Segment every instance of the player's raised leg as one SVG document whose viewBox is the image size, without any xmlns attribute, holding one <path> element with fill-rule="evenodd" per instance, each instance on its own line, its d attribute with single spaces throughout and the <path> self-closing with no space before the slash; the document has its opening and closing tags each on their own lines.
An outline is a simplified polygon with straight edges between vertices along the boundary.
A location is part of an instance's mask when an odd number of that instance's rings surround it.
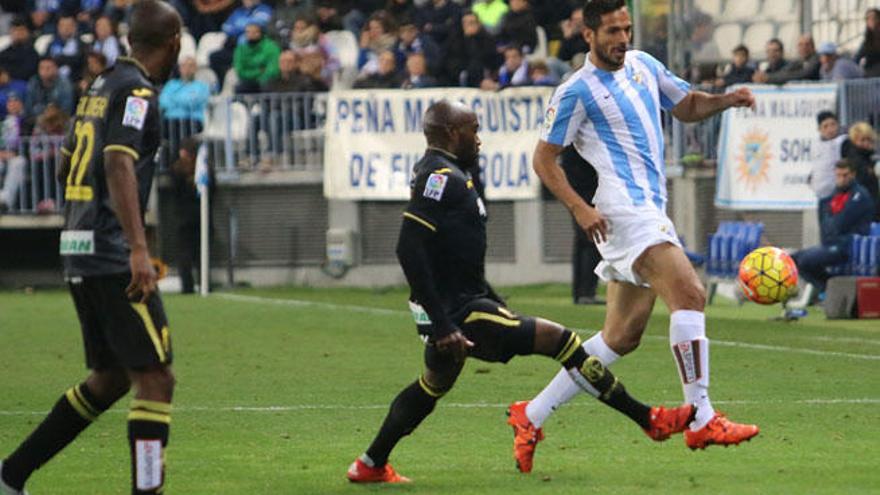
<svg viewBox="0 0 880 495">
<path fill-rule="evenodd" d="M 588 355 L 577 334 L 555 323 L 537 318 L 533 353 L 551 356 L 561 364 L 573 384 L 636 422 L 651 439 L 661 441 L 676 433 L 683 431 L 692 418 L 693 407 L 689 404 L 673 409 L 645 405 L 631 396 L 620 381 L 606 368 L 598 357 Z M 514 428 L 514 455 L 519 471 L 531 472 L 535 447 L 543 438 L 542 430 L 534 425 L 527 414 L 526 402 L 513 403 L 508 412 L 509 416 L 508 423 Z"/>
<path fill-rule="evenodd" d="M 68 445 L 114 403 L 129 391 L 129 381 L 124 371 L 120 369 L 108 369 L 92 372 L 85 381 L 67 390 L 58 400 L 48 415 L 23 443 L 0 464 L 0 493 L 5 495 L 23 493 L 24 486 L 31 474 L 42 466 Z"/>
<path fill-rule="evenodd" d="M 683 386 L 686 401 L 695 405 L 697 409 L 695 418 L 685 436 L 686 444 L 693 449 L 715 444 L 737 444 L 758 434 L 758 426 L 733 423 L 713 409 L 709 396 L 709 342 L 706 337 L 704 308 L 705 304 L 705 291 L 696 273 L 681 248 L 669 243 L 663 243 L 648 248 L 635 263 L 634 269 L 653 289 L 670 309 L 670 344 Z"/>
<path fill-rule="evenodd" d="M 583 347 L 588 355 L 597 357 L 608 368 L 621 357 L 635 349 L 645 329 L 655 301 L 654 292 L 649 289 L 610 280 L 607 287 L 607 304 L 605 323 L 603 329 L 584 342 Z M 526 414 L 535 428 L 541 428 L 544 423 L 557 409 L 571 400 L 583 391 L 571 378 L 567 370 L 562 369 L 544 389 L 533 399 L 527 403 Z"/>
<path fill-rule="evenodd" d="M 430 344 L 425 350 L 426 370 L 419 378 L 401 391 L 394 399 L 379 431 L 368 449 L 350 465 L 347 476 L 351 482 L 366 483 L 378 482 L 395 483 L 410 482 L 409 478 L 399 475 L 388 462 L 390 453 L 400 440 L 414 431 L 418 426 L 434 409 L 437 401 L 445 395 L 453 386 L 465 361 L 458 361 L 449 356 L 442 355 Z"/>
</svg>

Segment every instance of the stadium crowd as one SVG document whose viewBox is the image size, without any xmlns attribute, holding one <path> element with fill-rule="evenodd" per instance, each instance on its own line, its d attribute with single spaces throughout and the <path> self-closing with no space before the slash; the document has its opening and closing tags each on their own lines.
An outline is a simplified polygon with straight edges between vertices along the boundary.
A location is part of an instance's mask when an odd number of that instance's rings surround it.
<svg viewBox="0 0 880 495">
<path fill-rule="evenodd" d="M 204 115 L 210 96 L 225 87 L 228 94 L 323 92 L 343 84 L 359 88 L 420 88 L 442 86 L 464 86 L 495 90 L 511 86 L 536 85 L 555 86 L 582 63 L 588 47 L 582 36 L 581 0 L 367 0 L 363 1 L 295 0 L 169 0 L 181 14 L 190 34 L 198 45 L 201 37 L 222 32 L 225 36 L 208 58 L 208 67 L 198 67 L 195 58 L 183 57 L 174 79 L 164 86 L 160 101 L 173 154 L 179 141 L 205 128 Z M 0 148 L 4 149 L 0 167 L 5 170 L 4 190 L 15 190 L 17 147 L 21 137 L 64 128 L 78 98 L 95 76 L 126 53 L 125 31 L 134 0 L 30 0 L 26 2 L 0 1 L 0 25 L 9 25 L 8 46 L 0 51 Z M 880 76 L 880 10 L 870 8 L 865 17 L 865 35 L 859 51 L 851 58 L 839 52 L 832 41 L 815 42 L 808 33 L 799 37 L 796 57 L 788 59 L 781 40 L 767 40 L 765 61 L 755 65 L 746 46 L 736 46 L 729 62 L 709 71 L 691 70 L 690 81 L 717 90 L 742 82 L 784 83 L 793 80 L 832 80 Z M 357 71 L 348 78 L 340 77 L 339 33 L 351 33 L 357 47 Z M 13 192 L 0 197 L 0 209 L 12 202 Z M 46 34 L 51 38 L 46 46 L 34 42 Z"/>
</svg>

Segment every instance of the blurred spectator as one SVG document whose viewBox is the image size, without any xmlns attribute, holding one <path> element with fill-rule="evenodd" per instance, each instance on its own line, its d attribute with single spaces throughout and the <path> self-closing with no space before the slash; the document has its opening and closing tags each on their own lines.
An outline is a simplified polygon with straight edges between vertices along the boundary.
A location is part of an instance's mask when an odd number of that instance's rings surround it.
<svg viewBox="0 0 880 495">
<path fill-rule="evenodd" d="M 93 32 L 95 20 L 100 16 L 104 9 L 104 0 L 74 0 L 73 2 L 78 9 L 76 9 L 76 19 L 79 24 L 80 28 L 83 32 Z"/>
<path fill-rule="evenodd" d="M 370 0 L 342 1 L 336 0 L 334 3 L 342 16 L 343 28 L 355 34 L 360 33 L 363 29 L 367 21 L 372 14 L 381 10 L 386 0 Z M 389 18 L 393 26 L 394 20 L 389 14 Z M 383 11 L 387 16 L 388 13 Z"/>
<path fill-rule="evenodd" d="M 529 78 L 529 65 L 523 56 L 523 52 L 518 46 L 510 46 L 504 49 L 504 62 L 498 71 L 498 87 L 503 88 L 509 86 L 523 86 L 532 84 Z"/>
<path fill-rule="evenodd" d="M 505 14 L 510 10 L 505 0 L 476 0 L 470 8 L 489 33 L 497 34 L 500 28 L 501 21 Z"/>
<path fill-rule="evenodd" d="M 548 39 L 560 39 L 562 35 L 560 27 L 560 23 L 569 18 L 573 10 L 582 8 L 584 2 L 580 1 L 566 0 L 541 0 L 531 2 L 532 13 L 538 26 L 543 28 Z"/>
<path fill-rule="evenodd" d="M 124 50 L 119 41 L 117 30 L 117 26 L 109 16 L 101 16 L 95 22 L 94 33 L 95 37 L 90 50 L 102 53 L 106 58 L 108 68 L 114 65 L 117 57 L 124 54 Z"/>
<path fill-rule="evenodd" d="M 32 175 L 38 177 L 52 176 L 55 171 L 55 161 L 60 152 L 60 140 L 51 138 L 61 138 L 65 133 L 69 119 L 69 114 L 53 103 L 49 103 L 37 118 L 30 142 L 29 153 Z M 33 184 L 38 214 L 54 212 L 56 206 L 53 199 L 59 186 L 56 181 L 40 181 L 40 184 Z"/>
<path fill-rule="evenodd" d="M 837 51 L 837 46 L 832 42 L 823 42 L 819 47 L 817 51 L 821 65 L 820 70 L 820 79 L 824 81 L 837 81 L 841 80 L 861 78 L 863 74 L 862 68 L 850 59 L 838 56 Z"/>
<path fill-rule="evenodd" d="M 60 76 L 57 63 L 50 57 L 44 57 L 39 61 L 38 74 L 32 77 L 28 83 L 26 98 L 26 117 L 33 123 L 47 108 L 50 104 L 54 104 L 62 111 L 69 114 L 73 111 L 73 88 L 70 82 L 65 78 Z"/>
<path fill-rule="evenodd" d="M 436 87 L 438 83 L 436 79 L 427 72 L 426 56 L 422 53 L 414 52 L 409 54 L 406 60 L 406 69 L 405 78 L 401 86 L 404 89 L 412 89 Z"/>
<path fill-rule="evenodd" d="M 39 55 L 36 51 L 31 40 L 30 31 L 24 19 L 17 19 L 12 22 L 10 33 L 11 44 L 7 48 L 0 52 L 0 66 L 5 67 L 9 72 L 12 79 L 23 81 L 27 81 L 37 73 L 37 68 L 39 60 Z"/>
<path fill-rule="evenodd" d="M 324 81 L 321 74 L 322 57 L 315 52 L 297 55 L 291 50 L 284 50 L 280 55 L 278 60 L 279 74 L 267 82 L 264 91 L 272 93 L 303 92 L 321 92 L 328 91 L 329 87 Z"/>
<path fill-rule="evenodd" d="M 589 50 L 589 46 L 583 35 L 584 26 L 583 17 L 583 11 L 580 7 L 572 10 L 570 17 L 561 23 L 561 29 L 563 37 L 557 57 L 561 60 L 567 62 L 571 61 L 574 56 L 585 53 Z"/>
<path fill-rule="evenodd" d="M 220 31 L 223 23 L 228 17 L 237 0 L 169 0 L 169 3 L 177 9 L 181 16 L 184 25 L 196 40 L 200 39 L 204 33 L 216 31 Z"/>
<path fill-rule="evenodd" d="M 555 86 L 559 84 L 559 78 L 553 73 L 551 71 L 547 63 L 542 58 L 529 63 L 529 78 L 533 86 Z"/>
<path fill-rule="evenodd" d="M 322 79 L 327 85 L 331 84 L 335 73 L 342 67 L 332 45 L 320 31 L 315 17 L 307 14 L 296 19 L 290 32 L 289 45 L 294 54 L 299 56 L 308 53 L 316 53 L 322 58 Z"/>
<path fill-rule="evenodd" d="M 494 37 L 488 33 L 473 13 L 465 13 L 461 19 L 462 28 L 451 37 L 446 49 L 446 75 L 452 79 L 448 83 L 457 84 L 461 86 L 478 87 L 488 74 L 494 72 L 501 63 L 501 56 L 497 51 Z"/>
<path fill-rule="evenodd" d="M 6 116 L 6 103 L 9 96 L 14 93 L 16 95 L 20 98 L 27 92 L 27 83 L 19 80 L 12 79 L 8 70 L 4 67 L 0 65 L 0 120 Z"/>
<path fill-rule="evenodd" d="M 519 46 L 523 53 L 533 53 L 537 44 L 536 21 L 528 0 L 510 0 L 510 10 L 505 14 L 500 23 L 500 28 L 498 34 L 498 39 L 502 44 Z"/>
<path fill-rule="evenodd" d="M 788 64 L 784 57 L 784 45 L 779 39 L 773 38 L 767 42 L 765 50 L 766 54 L 766 60 L 761 70 L 768 75 L 776 73 L 783 69 Z M 753 80 L 755 79 L 753 74 Z"/>
<path fill-rule="evenodd" d="M 324 59 L 320 54 L 313 52 L 308 52 L 300 55 L 299 66 L 300 73 L 307 78 L 301 90 L 304 92 L 324 92 L 329 91 L 331 85 L 323 79 L 324 69 Z"/>
<path fill-rule="evenodd" d="M 773 73 L 757 72 L 753 79 L 755 82 L 776 84 L 783 84 L 790 81 L 809 80 L 818 80 L 819 78 L 821 65 L 812 36 L 808 34 L 803 34 L 798 40 L 798 51 L 800 59 L 789 63 L 782 69 Z"/>
<path fill-rule="evenodd" d="M 410 18 L 404 18 L 400 24 L 399 35 L 399 42 L 397 46 L 397 51 L 401 58 L 406 59 L 410 54 L 419 53 L 423 55 L 425 60 L 428 64 L 428 73 L 435 74 L 439 70 L 442 60 L 440 49 L 433 39 L 419 32 L 418 25 Z"/>
<path fill-rule="evenodd" d="M 316 12 L 318 20 L 318 24 L 321 32 L 337 31 L 343 29 L 342 19 L 338 9 L 332 0 L 318 0 Z"/>
<path fill-rule="evenodd" d="M 723 76 L 716 81 L 716 86 L 723 87 L 739 84 L 751 83 L 755 69 L 749 58 L 749 49 L 743 44 L 736 46 L 733 50 L 733 56 L 732 63 L 728 65 Z"/>
<path fill-rule="evenodd" d="M 870 8 L 865 15 L 866 29 L 865 31 L 864 40 L 853 59 L 863 67 L 865 77 L 880 77 L 880 9 L 876 8 Z"/>
<path fill-rule="evenodd" d="M 415 12 L 415 7 L 413 4 L 412 0 L 388 0 L 384 9 L 392 18 L 397 25 L 402 26 L 405 19 L 413 19 Z"/>
<path fill-rule="evenodd" d="M 395 53 L 390 50 L 385 50 L 380 53 L 378 59 L 378 72 L 359 77 L 352 86 L 357 89 L 383 89 L 400 88 L 402 83 L 400 75 L 398 74 L 396 57 Z"/>
<path fill-rule="evenodd" d="M 62 0 L 28 0 L 28 11 L 30 15 L 31 26 L 36 34 L 49 34 L 54 33 L 55 27 L 56 17 L 60 12 Z"/>
<path fill-rule="evenodd" d="M 880 187 L 875 171 L 873 157 L 877 139 L 877 134 L 870 124 L 866 122 L 856 122 L 849 128 L 848 139 L 842 144 L 842 155 L 856 168 L 856 181 L 865 188 L 876 205 L 880 203 Z M 880 222 L 880 206 L 874 217 Z"/>
<path fill-rule="evenodd" d="M 5 113 L 0 130 L 0 173 L 2 188 L 0 188 L 0 213 L 5 211 L 16 203 L 18 193 L 24 180 L 26 162 L 20 151 L 21 138 L 24 133 L 24 107 L 19 93 L 12 92 L 7 95 L 4 107 Z"/>
<path fill-rule="evenodd" d="M 397 44 L 397 39 L 392 21 L 386 12 L 379 11 L 372 14 L 365 25 L 360 37 L 360 51 L 358 61 L 358 67 L 362 76 L 372 74 L 378 71 L 379 60 L 379 54 L 388 50 L 394 50 Z"/>
<path fill-rule="evenodd" d="M 246 29 L 248 25 L 253 23 L 261 26 L 266 27 L 271 19 L 273 12 L 272 8 L 267 5 L 262 4 L 260 0 L 242 0 L 242 6 L 233 11 L 227 20 L 223 23 L 222 30 L 227 36 L 224 46 L 220 49 L 210 54 L 209 59 L 209 65 L 220 81 L 223 81 L 227 71 L 234 63 L 234 54 L 237 46 L 246 43 Z"/>
<path fill-rule="evenodd" d="M 106 57 L 102 53 L 96 52 L 89 52 L 86 57 L 86 65 L 82 76 L 76 85 L 76 89 L 75 96 L 77 100 L 85 93 L 96 77 L 104 71 L 107 67 Z"/>
<path fill-rule="evenodd" d="M 192 57 L 186 57 L 179 63 L 179 77 L 166 82 L 159 96 L 159 106 L 163 120 L 163 136 L 168 139 L 168 150 L 178 149 L 182 140 L 201 132 L 203 128 L 205 111 L 211 95 L 211 90 L 205 82 L 195 79 L 197 67 L 196 60 Z M 167 157 L 166 165 L 174 158 Z"/>
<path fill-rule="evenodd" d="M 255 22 L 247 25 L 246 30 L 246 42 L 237 46 L 234 53 L 234 66 L 239 82 L 236 88 L 236 93 L 253 93 L 260 92 L 263 84 L 278 75 L 278 59 L 281 51 L 279 46 L 273 41 L 263 35 L 263 29 L 261 24 Z"/>
<path fill-rule="evenodd" d="M 693 63 L 689 65 L 695 65 L 708 62 L 716 63 L 722 59 L 721 53 L 719 48 L 713 37 L 715 27 L 714 22 L 711 16 L 699 10 L 695 10 L 686 23 L 686 32 L 690 33 L 689 43 L 690 47 L 690 59 Z"/>
<path fill-rule="evenodd" d="M 444 46 L 451 32 L 457 28 L 462 16 L 462 11 L 459 5 L 448 0 L 430 0 L 429 2 L 415 10 L 415 20 L 421 31 L 429 37 L 439 46 Z"/>
<path fill-rule="evenodd" d="M 268 34 L 280 45 L 287 43 L 291 36 L 291 31 L 296 21 L 305 15 L 310 14 L 312 7 L 312 0 L 282 0 L 276 4 L 273 15 L 268 24 Z"/>
<path fill-rule="evenodd" d="M 834 175 L 835 164 L 842 158 L 842 144 L 847 138 L 847 134 L 840 134 L 840 128 L 837 116 L 832 111 L 823 111 L 818 114 L 817 118 L 820 141 L 817 156 L 813 163 L 809 181 L 811 187 L 815 193 L 817 198 L 821 199 L 832 194 L 835 186 Z"/>
<path fill-rule="evenodd" d="M 857 182 L 855 165 L 844 159 L 838 162 L 835 167 L 835 189 L 832 195 L 825 197 L 820 203 L 820 219 L 821 245 L 800 250 L 792 254 L 800 275 L 807 282 L 817 288 L 820 293 L 825 291 L 826 283 L 829 278 L 828 268 L 848 261 L 853 234 L 868 235 L 871 220 L 875 207 L 865 188 Z"/>
<path fill-rule="evenodd" d="M 58 20 L 56 33 L 47 50 L 47 54 L 55 59 L 58 65 L 60 75 L 72 81 L 78 81 L 81 76 L 85 61 L 85 55 L 88 51 L 87 47 L 80 39 L 77 32 L 78 27 L 74 17 L 65 15 Z"/>
<path fill-rule="evenodd" d="M 130 19 L 131 13 L 137 0 L 107 0 L 104 10 L 104 15 L 108 16 L 116 23 L 124 23 L 128 24 Z"/>
<path fill-rule="evenodd" d="M 184 294 L 194 293 L 195 280 L 193 274 L 194 265 L 199 259 L 200 221 L 200 202 L 195 179 L 196 160 L 198 152 L 198 140 L 191 138 L 185 138 L 180 144 L 177 153 L 177 158 L 170 167 L 176 208 L 177 236 L 178 247 L 176 260 L 182 287 L 180 291 Z"/>
</svg>

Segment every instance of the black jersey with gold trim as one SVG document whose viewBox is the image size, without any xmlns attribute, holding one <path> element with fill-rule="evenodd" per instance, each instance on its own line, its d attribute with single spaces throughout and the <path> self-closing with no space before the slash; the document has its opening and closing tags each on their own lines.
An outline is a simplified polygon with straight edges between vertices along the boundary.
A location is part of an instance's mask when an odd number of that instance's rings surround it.
<svg viewBox="0 0 880 495">
<path fill-rule="evenodd" d="M 128 272 L 129 247 L 120 224 L 113 211 L 106 181 L 104 154 L 110 150 L 130 154 L 134 159 L 142 216 L 147 203 L 155 171 L 154 157 L 160 142 L 160 128 L 157 93 L 144 67 L 133 58 L 120 57 L 114 66 L 98 76 L 78 102 L 73 123 L 61 150 L 70 160 L 69 172 L 63 183 L 65 202 L 65 224 L 61 236 L 60 249 L 67 277 L 100 275 Z"/>
<path fill-rule="evenodd" d="M 469 171 L 463 170 L 452 157 L 438 150 L 429 149 L 421 160 L 415 165 L 410 200 L 403 214 L 405 221 L 413 221 L 433 232 L 432 241 L 428 248 L 429 261 L 437 290 L 445 310 L 450 314 L 469 301 L 489 294 L 489 287 L 485 279 L 485 257 L 487 245 L 486 225 L 487 213 L 477 184 Z M 417 299 L 413 293 L 411 299 L 418 303 Z"/>
</svg>

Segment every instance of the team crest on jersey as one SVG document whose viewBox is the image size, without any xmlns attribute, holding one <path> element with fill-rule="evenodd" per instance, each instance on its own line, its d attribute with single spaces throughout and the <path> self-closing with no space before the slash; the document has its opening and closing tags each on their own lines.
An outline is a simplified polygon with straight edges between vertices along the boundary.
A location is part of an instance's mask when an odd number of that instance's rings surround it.
<svg viewBox="0 0 880 495">
<path fill-rule="evenodd" d="M 123 117 L 122 125 L 142 130 L 146 119 L 149 103 L 146 99 L 129 95 L 126 100 L 125 110 Z"/>
<path fill-rule="evenodd" d="M 448 179 L 446 175 L 434 173 L 429 176 L 422 196 L 439 201 L 440 201 L 446 186 Z"/>
<path fill-rule="evenodd" d="M 644 74 L 640 71 L 636 71 L 633 75 L 632 79 L 635 83 L 640 85 L 643 84 L 644 78 Z"/>
<path fill-rule="evenodd" d="M 549 130 L 552 126 L 556 116 L 556 107 L 550 107 L 545 111 L 544 124 L 545 129 Z"/>
</svg>

